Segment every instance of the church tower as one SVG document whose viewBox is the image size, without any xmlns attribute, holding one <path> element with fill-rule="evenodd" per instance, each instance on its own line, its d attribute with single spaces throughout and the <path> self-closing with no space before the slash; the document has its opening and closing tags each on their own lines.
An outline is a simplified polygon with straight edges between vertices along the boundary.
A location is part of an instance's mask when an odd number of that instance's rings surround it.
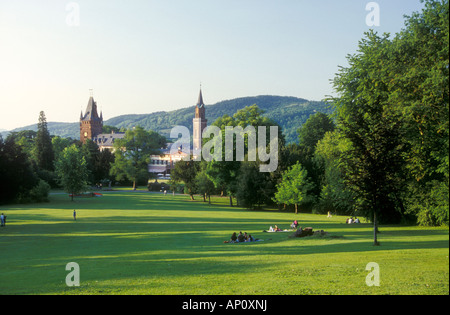
<svg viewBox="0 0 450 315">
<path fill-rule="evenodd" d="M 92 139 L 98 135 L 103 133 L 102 132 L 103 125 L 103 121 L 102 112 L 99 117 L 97 110 L 97 104 L 94 100 L 93 95 L 91 94 L 85 113 L 85 115 L 81 111 L 80 122 L 80 142 L 85 143 L 87 139 Z"/>
<path fill-rule="evenodd" d="M 207 121 L 205 117 L 205 106 L 203 100 L 202 92 L 200 88 L 200 92 L 197 104 L 195 108 L 195 117 L 193 120 L 193 146 L 194 154 L 200 150 L 201 150 L 202 144 L 202 135 L 203 131 L 207 126 Z"/>
</svg>

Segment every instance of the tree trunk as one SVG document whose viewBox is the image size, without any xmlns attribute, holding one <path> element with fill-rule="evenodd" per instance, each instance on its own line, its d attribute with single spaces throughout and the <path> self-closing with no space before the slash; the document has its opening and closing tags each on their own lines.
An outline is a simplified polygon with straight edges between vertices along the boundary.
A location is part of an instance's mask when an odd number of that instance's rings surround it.
<svg viewBox="0 0 450 315">
<path fill-rule="evenodd" d="M 295 214 L 298 214 L 298 204 L 295 204 Z"/>
<path fill-rule="evenodd" d="M 230 201 L 230 207 L 233 207 L 233 202 L 231 194 L 229 197 Z"/>
<path fill-rule="evenodd" d="M 377 239 L 378 228 L 377 223 L 376 215 L 376 211 L 374 211 L 374 246 L 378 246 L 380 245 Z"/>
<path fill-rule="evenodd" d="M 206 193 L 204 193 L 203 196 L 203 201 L 206 202 Z"/>
<path fill-rule="evenodd" d="M 212 196 L 208 195 L 209 205 L 211 205 L 211 197 Z"/>
<path fill-rule="evenodd" d="M 193 194 L 190 194 L 190 197 L 193 202 L 195 200 Z"/>
<path fill-rule="evenodd" d="M 133 184 L 133 190 L 136 190 L 136 182 L 134 179 Z"/>
</svg>

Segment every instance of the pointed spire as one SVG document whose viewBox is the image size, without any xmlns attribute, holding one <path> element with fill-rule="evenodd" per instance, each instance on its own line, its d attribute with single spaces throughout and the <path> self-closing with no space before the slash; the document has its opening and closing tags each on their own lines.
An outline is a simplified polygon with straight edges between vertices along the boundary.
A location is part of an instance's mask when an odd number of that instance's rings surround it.
<svg viewBox="0 0 450 315">
<path fill-rule="evenodd" d="M 197 105 L 199 107 L 200 107 L 204 106 L 203 98 L 202 94 L 201 85 L 200 86 L 200 91 L 198 100 Z"/>
<path fill-rule="evenodd" d="M 82 116 L 82 120 L 87 120 L 85 121 L 94 120 L 98 120 L 100 119 L 98 115 L 97 108 L 97 104 L 94 99 L 92 95 L 92 90 L 89 91 L 91 91 L 91 95 L 86 109 L 85 114 L 86 115 Z"/>
<path fill-rule="evenodd" d="M 205 119 L 205 105 L 203 99 L 201 87 L 201 84 L 200 87 L 200 91 L 198 101 L 195 107 L 195 118 L 198 118 Z"/>
</svg>

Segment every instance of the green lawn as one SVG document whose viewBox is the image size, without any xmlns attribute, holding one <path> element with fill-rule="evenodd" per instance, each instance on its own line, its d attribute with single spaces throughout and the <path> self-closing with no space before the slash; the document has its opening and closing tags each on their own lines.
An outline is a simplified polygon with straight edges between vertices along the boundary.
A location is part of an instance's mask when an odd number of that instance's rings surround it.
<svg viewBox="0 0 450 315">
<path fill-rule="evenodd" d="M 244 209 L 227 207 L 228 199 L 214 198 L 211 206 L 202 202 L 200 198 L 193 202 L 186 196 L 119 190 L 104 193 L 103 197 L 79 199 L 72 203 L 66 194 L 51 194 L 51 202 L 47 204 L 2 206 L 0 211 L 7 215 L 7 226 L 0 228 L 0 294 L 181 294 L 244 295 L 355 294 L 449 294 L 449 228 L 426 228 L 407 226 L 381 226 L 380 247 L 372 246 L 372 227 L 368 224 L 344 225 L 345 217 L 328 218 L 320 215 L 283 213 L 275 211 L 248 211 Z M 288 239 L 289 233 L 263 233 L 271 224 L 286 228 L 297 217 L 301 226 L 328 231 L 330 236 L 298 239 Z M 66 287 L 66 266 L 71 261 L 80 265 L 81 287 Z M 223 244 L 236 231 L 247 232 L 265 241 L 245 244 Z M 380 286 L 366 286 L 366 264 L 376 262 L 380 267 Z M 76 223 L 72 216 L 73 209 L 77 209 L 78 217 Z"/>
</svg>

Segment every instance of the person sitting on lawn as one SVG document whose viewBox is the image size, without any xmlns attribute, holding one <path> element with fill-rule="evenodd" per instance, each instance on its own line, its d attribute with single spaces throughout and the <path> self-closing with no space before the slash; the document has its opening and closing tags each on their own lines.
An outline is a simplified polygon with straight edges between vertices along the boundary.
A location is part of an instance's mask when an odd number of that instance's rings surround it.
<svg viewBox="0 0 450 315">
<path fill-rule="evenodd" d="M 298 221 L 297 220 L 293 220 L 295 221 L 291 224 L 291 228 L 296 229 L 298 226 Z"/>
<path fill-rule="evenodd" d="M 231 237 L 230 242 L 231 243 L 236 243 L 237 241 L 237 237 L 236 232 L 234 232 Z"/>
<path fill-rule="evenodd" d="M 279 229 L 277 225 L 275 225 L 274 231 L 277 232 L 282 231 L 280 228 Z"/>
<path fill-rule="evenodd" d="M 249 233 L 248 238 L 248 242 L 254 242 L 255 240 Z"/>
<path fill-rule="evenodd" d="M 245 238 L 243 234 L 241 233 L 243 232 L 239 232 L 239 234 L 237 238 L 237 241 L 240 242 L 244 242 L 245 240 Z"/>
</svg>

